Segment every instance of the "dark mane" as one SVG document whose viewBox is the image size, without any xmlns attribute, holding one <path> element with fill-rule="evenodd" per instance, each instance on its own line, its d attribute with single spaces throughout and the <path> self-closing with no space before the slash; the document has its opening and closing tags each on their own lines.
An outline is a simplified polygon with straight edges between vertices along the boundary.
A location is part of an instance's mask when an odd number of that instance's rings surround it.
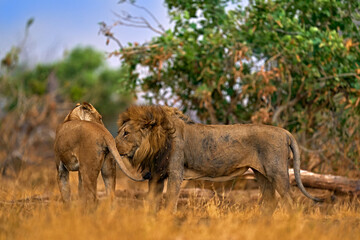
<svg viewBox="0 0 360 240">
<path fill-rule="evenodd" d="M 153 161 L 144 161 L 140 164 L 139 169 L 141 172 L 145 173 L 149 170 L 154 176 L 154 172 L 157 176 L 161 176 L 159 180 L 165 179 L 169 176 L 167 175 L 168 169 L 169 161 L 172 145 L 172 137 L 168 135 L 165 146 L 156 154 L 152 160 Z"/>
<path fill-rule="evenodd" d="M 186 124 L 192 124 L 194 123 L 190 118 L 177 108 L 165 106 L 131 106 L 124 112 L 120 114 L 118 122 L 119 132 L 126 122 L 130 124 L 135 131 L 141 131 L 146 133 L 141 140 L 141 144 L 136 151 L 131 162 L 134 167 L 138 167 L 139 170 L 143 172 L 149 171 L 164 179 L 167 175 L 169 160 L 172 148 L 172 144 L 175 131 L 175 124 L 180 120 Z"/>
</svg>

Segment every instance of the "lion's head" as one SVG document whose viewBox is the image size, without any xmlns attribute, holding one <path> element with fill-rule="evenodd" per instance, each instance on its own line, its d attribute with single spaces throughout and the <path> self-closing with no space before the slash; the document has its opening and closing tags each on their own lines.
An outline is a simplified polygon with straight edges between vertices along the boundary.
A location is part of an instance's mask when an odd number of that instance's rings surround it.
<svg viewBox="0 0 360 240">
<path fill-rule="evenodd" d="M 64 122 L 76 120 L 82 120 L 94 122 L 98 123 L 103 125 L 102 118 L 102 117 L 98 112 L 90 103 L 84 102 L 82 104 L 78 103 L 77 104 L 75 108 L 65 117 Z"/>
<path fill-rule="evenodd" d="M 119 126 L 118 133 L 116 140 L 117 147 L 120 154 L 129 158 L 134 167 L 139 167 L 142 171 L 147 168 L 151 171 L 159 171 L 161 172 L 166 170 L 167 163 L 166 161 L 171 149 L 171 145 L 175 131 L 175 123 L 174 118 L 186 122 L 191 120 L 178 109 L 164 106 L 133 106 L 129 108 L 119 116 L 118 125 Z"/>
</svg>

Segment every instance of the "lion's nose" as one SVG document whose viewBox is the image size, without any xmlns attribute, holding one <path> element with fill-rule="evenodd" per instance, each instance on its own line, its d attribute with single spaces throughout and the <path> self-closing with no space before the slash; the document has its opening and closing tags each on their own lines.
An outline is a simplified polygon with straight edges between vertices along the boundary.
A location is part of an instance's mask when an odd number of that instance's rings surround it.
<svg viewBox="0 0 360 240">
<path fill-rule="evenodd" d="M 144 178 L 142 179 L 150 180 L 151 178 L 151 172 L 149 172 L 145 173 L 142 177 Z"/>
</svg>

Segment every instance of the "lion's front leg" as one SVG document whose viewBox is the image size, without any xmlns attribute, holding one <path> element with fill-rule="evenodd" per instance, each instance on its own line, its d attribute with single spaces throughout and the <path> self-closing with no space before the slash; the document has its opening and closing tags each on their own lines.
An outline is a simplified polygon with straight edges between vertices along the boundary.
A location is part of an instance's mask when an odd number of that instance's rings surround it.
<svg viewBox="0 0 360 240">
<path fill-rule="evenodd" d="M 166 196 L 166 210 L 176 213 L 177 209 L 177 203 L 180 191 L 181 184 L 183 180 L 184 168 L 184 154 L 183 147 L 184 149 L 183 141 L 177 140 L 182 138 L 180 137 L 174 141 L 174 149 L 169 160 L 168 173 L 168 182 Z"/>
<path fill-rule="evenodd" d="M 177 170 L 169 173 L 168 183 L 166 197 L 166 210 L 170 211 L 175 213 L 177 210 L 177 203 L 180 191 L 180 187 L 183 180 L 183 175 L 182 171 Z"/>
<path fill-rule="evenodd" d="M 161 204 L 162 195 L 164 187 L 164 180 L 157 176 L 152 176 L 152 177 L 149 181 L 149 190 L 147 198 L 148 202 L 150 206 L 151 211 L 156 212 L 159 210 L 160 202 Z"/>
</svg>

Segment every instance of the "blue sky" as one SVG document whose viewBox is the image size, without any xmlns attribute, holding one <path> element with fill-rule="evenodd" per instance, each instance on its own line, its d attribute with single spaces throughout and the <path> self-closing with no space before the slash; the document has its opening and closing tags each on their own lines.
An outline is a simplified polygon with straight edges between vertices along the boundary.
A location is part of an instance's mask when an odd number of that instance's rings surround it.
<svg viewBox="0 0 360 240">
<path fill-rule="evenodd" d="M 0 58 L 2 58 L 13 45 L 17 45 L 23 40 L 25 26 L 28 19 L 33 17 L 35 19 L 34 23 L 31 27 L 25 50 L 22 55 L 22 59 L 33 63 L 56 60 L 62 57 L 65 51 L 79 45 L 86 46 L 93 46 L 101 51 L 110 52 L 117 48 L 116 43 L 110 43 L 107 47 L 105 37 L 98 34 L 99 30 L 98 22 L 104 21 L 109 24 L 113 23 L 117 18 L 113 13 L 123 10 L 127 11 L 136 16 L 146 16 L 148 20 L 150 18 L 146 13 L 128 4 L 117 4 L 118 0 L 20 0 L 0 0 Z M 123 43 L 136 41 L 142 43 L 151 39 L 156 33 L 146 29 L 133 28 L 121 26 L 117 26 L 115 30 L 116 35 Z M 170 24 L 163 1 L 159 0 L 137 0 L 136 3 L 147 8 L 155 15 L 165 28 L 168 28 Z M 117 66 L 119 63 L 117 59 L 113 58 L 108 61 L 113 66 Z"/>
</svg>

